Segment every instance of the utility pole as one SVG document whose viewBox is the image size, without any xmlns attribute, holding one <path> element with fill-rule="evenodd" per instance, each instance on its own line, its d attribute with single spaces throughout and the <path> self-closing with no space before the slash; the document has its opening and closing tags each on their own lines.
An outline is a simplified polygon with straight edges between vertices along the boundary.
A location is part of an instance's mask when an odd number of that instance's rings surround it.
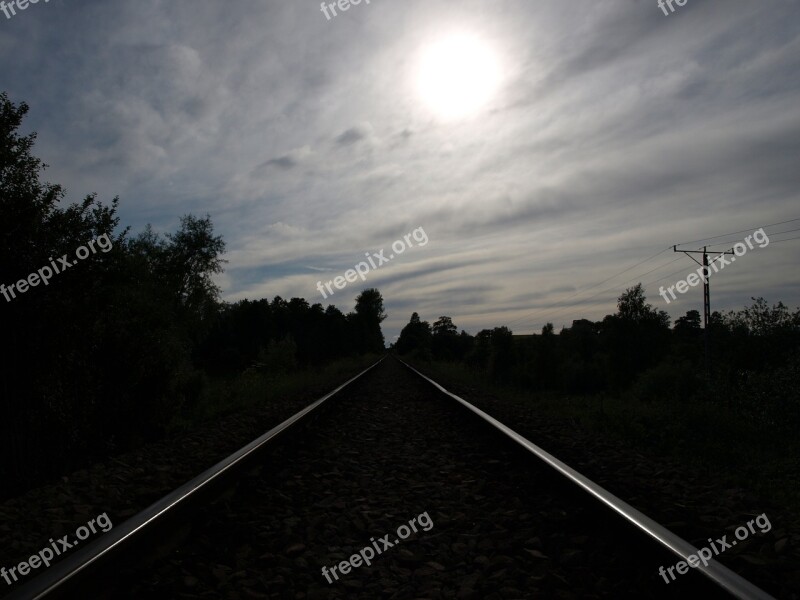
<svg viewBox="0 0 800 600">
<path fill-rule="evenodd" d="M 707 247 L 705 245 L 702 251 L 677 250 L 677 245 L 673 245 L 674 252 L 682 252 L 688 256 L 703 268 L 704 312 L 704 345 L 706 374 L 710 376 L 710 328 L 709 328 L 711 312 L 710 305 L 710 275 L 711 271 L 710 266 L 716 260 L 709 262 Z M 703 254 L 703 262 L 701 263 L 691 254 Z M 718 257 L 727 254 L 734 254 L 733 248 L 731 250 L 720 252 Z"/>
</svg>

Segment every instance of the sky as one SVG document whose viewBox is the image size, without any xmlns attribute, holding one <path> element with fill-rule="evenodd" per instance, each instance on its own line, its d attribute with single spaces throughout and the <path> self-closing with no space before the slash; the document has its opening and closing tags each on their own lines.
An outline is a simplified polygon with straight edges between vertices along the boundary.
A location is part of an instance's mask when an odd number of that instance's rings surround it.
<svg viewBox="0 0 800 600">
<path fill-rule="evenodd" d="M 86 0 L 48 0 L 0 17 L 0 89 L 31 108 L 23 128 L 39 132 L 35 153 L 49 165 L 44 179 L 65 186 L 69 203 L 95 192 L 105 203 L 119 195 L 122 224 L 140 232 L 148 222 L 159 232 L 175 231 L 183 214 L 209 215 L 227 245 L 225 272 L 217 278 L 224 300 L 301 297 L 350 311 L 363 288 L 378 287 L 389 315 L 383 326 L 387 342 L 393 341 L 414 310 L 431 323 L 444 314 L 470 333 L 504 324 L 520 334 L 536 332 L 549 320 L 559 329 L 582 317 L 597 320 L 615 311 L 617 296 L 640 281 L 651 303 L 676 318 L 703 305 L 700 285 L 667 304 L 658 291 L 688 277 L 698 266 L 671 246 L 725 250 L 763 225 L 771 243 L 749 250 L 711 278 L 712 310 L 741 309 L 753 296 L 800 306 L 800 184 L 800 2 L 796 0 L 691 0 L 671 12 L 653 0 L 365 1 L 336 11 L 313 0 Z M 362 280 L 324 287 L 369 257 L 375 265 Z"/>
</svg>

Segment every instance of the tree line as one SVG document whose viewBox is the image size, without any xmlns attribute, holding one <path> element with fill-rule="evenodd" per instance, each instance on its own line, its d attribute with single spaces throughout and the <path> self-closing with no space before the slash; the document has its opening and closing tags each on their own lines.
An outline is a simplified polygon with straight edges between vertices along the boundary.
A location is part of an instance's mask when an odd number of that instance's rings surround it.
<svg viewBox="0 0 800 600">
<path fill-rule="evenodd" d="M 0 478 L 4 497 L 66 472 L 82 464 L 162 436 L 169 421 L 192 409 L 213 379 L 231 378 L 249 369 L 272 374 L 313 367 L 335 359 L 385 350 L 380 324 L 385 317 L 380 291 L 371 288 L 361 293 L 352 312 L 346 315 L 334 306 L 309 305 L 303 298 L 223 302 L 212 278 L 223 270 L 225 241 L 214 233 L 211 217 L 183 216 L 176 232 L 159 235 L 149 226 L 137 235 L 119 225 L 119 197 L 106 204 L 89 194 L 83 201 L 63 207 L 64 189 L 43 180 L 44 163 L 32 153 L 37 134 L 22 135 L 19 131 L 29 107 L 24 102 L 16 105 L 2 92 L 0 106 L 0 284 L 12 285 L 27 279 L 58 256 L 74 257 L 76 249 L 106 234 L 112 245 L 110 250 L 93 254 L 47 282 L 8 300 L 0 295 L 0 329 L 5 349 L 2 360 L 2 397 L 0 401 Z"/>
<path fill-rule="evenodd" d="M 616 312 L 598 321 L 580 319 L 556 333 L 550 322 L 538 334 L 515 336 L 507 326 L 481 330 L 474 336 L 458 329 L 450 316 L 442 316 L 431 325 L 414 312 L 393 347 L 396 352 L 424 361 L 447 361 L 465 365 L 491 382 L 536 391 L 586 395 L 627 394 L 644 402 L 673 402 L 710 401 L 736 411 L 760 424 L 791 430 L 800 426 L 800 401 L 797 384 L 800 379 L 800 308 L 792 312 L 781 301 L 771 306 L 762 298 L 753 298 L 753 304 L 737 311 L 715 312 L 710 316 L 710 364 L 707 372 L 704 360 L 704 333 L 699 312 L 691 309 L 670 328 L 670 315 L 648 303 L 641 283 L 620 294 Z"/>
</svg>

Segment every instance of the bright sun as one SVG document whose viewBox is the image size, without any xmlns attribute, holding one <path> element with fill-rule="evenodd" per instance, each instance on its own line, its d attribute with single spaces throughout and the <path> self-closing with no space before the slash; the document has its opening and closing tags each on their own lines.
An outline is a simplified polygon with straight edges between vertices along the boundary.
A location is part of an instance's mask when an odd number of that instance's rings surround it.
<svg viewBox="0 0 800 600">
<path fill-rule="evenodd" d="M 500 69 L 496 57 L 490 48 L 478 38 L 470 35 L 463 34 L 448 37 L 430 45 L 423 49 L 417 84 L 420 95 L 426 103 L 441 119 L 459 119 L 473 115 L 490 100 L 500 83 Z"/>
</svg>

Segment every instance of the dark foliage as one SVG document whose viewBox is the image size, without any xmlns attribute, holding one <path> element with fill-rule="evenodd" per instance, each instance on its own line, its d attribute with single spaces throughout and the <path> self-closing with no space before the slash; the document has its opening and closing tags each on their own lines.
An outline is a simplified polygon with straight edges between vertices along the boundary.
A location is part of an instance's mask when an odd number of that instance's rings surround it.
<svg viewBox="0 0 800 600">
<path fill-rule="evenodd" d="M 395 349 L 401 354 L 412 354 L 419 358 L 462 362 L 471 369 L 483 373 L 488 380 L 527 389 L 586 394 L 623 393 L 643 402 L 711 402 L 767 426 L 789 430 L 800 427 L 800 384 L 797 359 L 800 342 L 800 308 L 793 313 L 781 303 L 771 306 L 762 298 L 753 298 L 753 304 L 740 311 L 712 315 L 710 327 L 711 365 L 707 373 L 704 362 L 704 333 L 699 312 L 693 309 L 678 319 L 671 330 L 668 315 L 647 303 L 640 283 L 619 296 L 617 312 L 596 323 L 582 318 L 556 335 L 549 322 L 539 335 L 516 336 L 506 327 L 483 330 L 473 337 L 463 332 L 458 337 L 451 317 L 441 316 L 432 328 L 415 313 L 402 332 Z"/>
<path fill-rule="evenodd" d="M 4 497 L 93 460 L 163 435 L 166 427 L 186 407 L 196 402 L 211 377 L 229 377 L 253 366 L 278 373 L 358 353 L 383 351 L 383 300 L 378 290 L 367 290 L 359 296 L 354 312 L 346 316 L 334 307 L 310 306 L 303 298 L 245 301 L 231 305 L 220 303 L 213 276 L 221 272 L 225 243 L 214 232 L 210 217 L 183 216 L 176 232 L 161 237 L 149 227 L 134 237 L 127 228 L 120 230 L 116 198 L 106 206 L 90 194 L 81 203 L 62 207 L 63 189 L 40 180 L 45 165 L 31 154 L 36 135 L 21 136 L 18 132 L 28 108 L 24 103 L 17 106 L 0 93 L 0 285 L 13 286 L 65 255 L 72 261 L 78 248 L 106 235 L 107 245 L 43 283 L 15 296 L 0 296 L 0 325 L 4 338 L 0 408 L 0 478 Z"/>
</svg>

